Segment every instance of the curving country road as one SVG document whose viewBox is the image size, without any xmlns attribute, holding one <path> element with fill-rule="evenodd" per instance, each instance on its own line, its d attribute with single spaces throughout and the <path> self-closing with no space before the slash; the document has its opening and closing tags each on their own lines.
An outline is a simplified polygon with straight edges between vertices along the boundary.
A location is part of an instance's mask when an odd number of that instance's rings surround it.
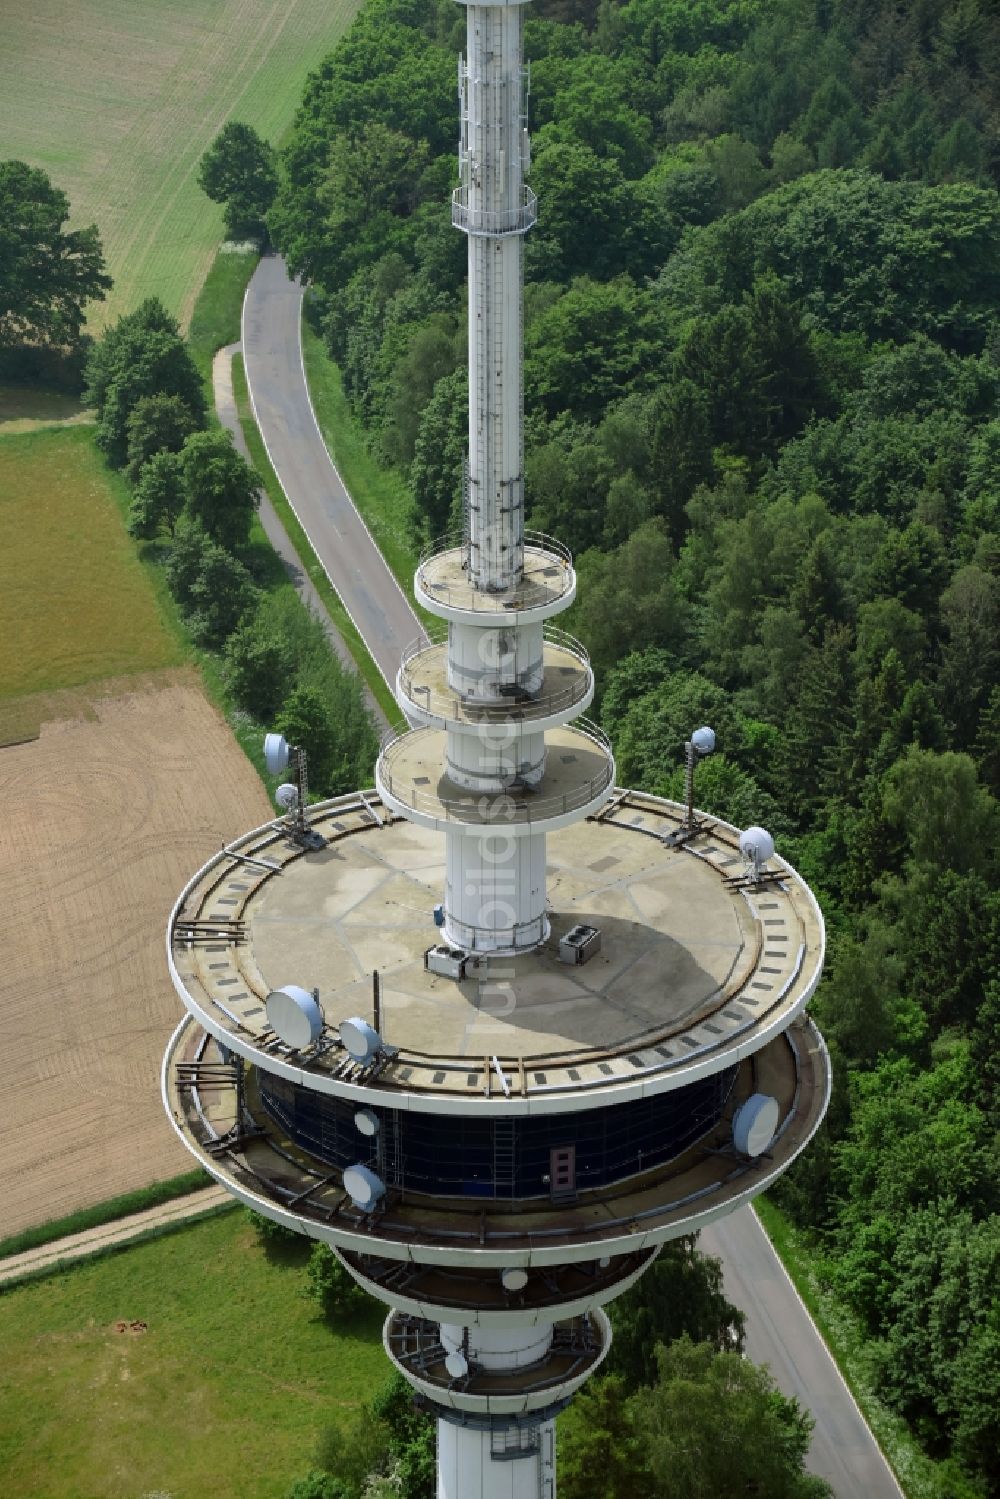
<svg viewBox="0 0 1000 1499">
<path fill-rule="evenodd" d="M 302 287 L 289 279 L 282 259 L 273 255 L 262 260 L 248 288 L 243 315 L 244 362 L 255 414 L 275 472 L 314 549 L 387 682 L 392 685 L 402 648 L 421 631 L 420 624 L 355 508 L 327 452 L 311 406 L 301 357 L 300 330 Z M 821 1338 L 751 1208 L 744 1208 L 702 1232 L 701 1248 L 722 1259 L 726 1294 L 747 1317 L 746 1352 L 755 1362 L 767 1365 L 780 1389 L 812 1412 L 816 1422 L 808 1458 L 809 1470 L 829 1480 L 838 1499 L 903 1499 L 902 1492 Z"/>
<path fill-rule="evenodd" d="M 254 412 L 271 464 L 294 511 L 317 556 L 387 684 L 393 689 L 403 648 L 424 630 L 351 500 L 323 442 L 309 396 L 301 350 L 302 285 L 288 277 L 283 260 L 273 254 L 262 258 L 249 286 L 243 307 L 242 340 L 245 371 Z"/>
</svg>

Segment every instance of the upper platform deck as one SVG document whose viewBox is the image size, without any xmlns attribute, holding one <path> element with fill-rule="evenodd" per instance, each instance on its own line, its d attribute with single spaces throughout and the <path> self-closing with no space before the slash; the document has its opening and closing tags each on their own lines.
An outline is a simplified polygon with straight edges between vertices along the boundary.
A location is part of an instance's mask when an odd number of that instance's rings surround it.
<svg viewBox="0 0 1000 1499">
<path fill-rule="evenodd" d="M 576 576 L 569 551 L 550 537 L 531 532 L 524 533 L 523 572 L 519 582 L 502 592 L 492 592 L 476 587 L 473 581 L 469 544 L 449 536 L 432 543 L 421 556 L 413 587 L 419 605 L 441 618 L 490 626 L 543 620 L 568 608 L 576 594 Z"/>
<path fill-rule="evenodd" d="M 390 815 L 373 792 L 310 807 L 311 822 L 331 841 L 319 852 L 301 853 L 281 826 L 267 825 L 218 856 L 194 878 L 177 904 L 168 939 L 174 980 L 190 1012 L 226 1046 L 271 1071 L 324 1092 L 435 1112 L 551 1112 L 617 1102 L 689 1084 L 754 1052 L 787 1027 L 809 998 L 822 969 L 823 923 L 808 887 L 780 860 L 771 861 L 775 877 L 754 888 L 745 886 L 735 830 L 714 822 L 685 844 L 668 841 L 681 830 L 684 809 L 658 798 L 619 792 L 599 816 L 549 836 L 547 882 L 552 938 L 534 953 L 488 961 L 460 982 L 426 971 L 423 954 L 439 937 L 431 916 L 445 878 L 441 837 Z M 316 1046 L 293 1052 L 267 1028 L 266 994 L 288 983 L 318 990 L 327 1027 Z M 394 1053 L 370 1071 L 353 1064 L 339 1043 L 338 1024 L 353 1015 L 372 1021 L 374 970 L 381 979 L 381 1032 Z M 578 922 L 601 929 L 602 951 L 586 965 L 568 967 L 558 958 L 558 938 Z"/>
</svg>

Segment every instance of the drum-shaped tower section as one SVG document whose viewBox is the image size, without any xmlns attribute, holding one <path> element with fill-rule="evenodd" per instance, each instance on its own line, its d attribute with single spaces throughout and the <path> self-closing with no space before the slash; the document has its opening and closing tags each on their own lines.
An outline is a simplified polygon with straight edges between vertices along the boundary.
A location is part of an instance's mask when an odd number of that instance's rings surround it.
<svg viewBox="0 0 1000 1499">
<path fill-rule="evenodd" d="M 467 53 L 459 65 L 460 185 L 453 195 L 452 221 L 469 239 L 469 445 L 462 532 L 429 548 L 419 563 L 415 596 L 441 624 L 405 650 L 396 692 L 409 726 L 383 745 L 372 788 L 305 807 L 305 758 L 272 735 L 267 752 L 276 767 L 290 757 L 297 777 L 278 791 L 287 815 L 237 838 L 192 877 L 173 908 L 166 937 L 170 973 L 187 1012 L 166 1050 L 162 1082 L 165 1107 L 182 1141 L 217 1180 L 249 1207 L 332 1247 L 358 1282 L 387 1305 L 385 1352 L 438 1420 L 438 1499 L 555 1499 L 555 1416 L 608 1354 L 611 1328 L 603 1307 L 639 1279 L 662 1245 L 747 1203 L 790 1166 L 820 1125 L 830 1093 L 826 1047 L 804 1011 L 823 968 L 824 922 L 811 892 L 761 829 L 741 831 L 680 804 L 614 786 L 613 754 L 602 732 L 582 718 L 595 687 L 585 647 L 551 623 L 575 598 L 573 559 L 562 545 L 524 530 L 522 327 L 523 244 L 537 211 L 524 179 L 529 160 L 521 3 L 467 4 Z M 687 775 L 714 736 L 692 724 Z"/>
</svg>

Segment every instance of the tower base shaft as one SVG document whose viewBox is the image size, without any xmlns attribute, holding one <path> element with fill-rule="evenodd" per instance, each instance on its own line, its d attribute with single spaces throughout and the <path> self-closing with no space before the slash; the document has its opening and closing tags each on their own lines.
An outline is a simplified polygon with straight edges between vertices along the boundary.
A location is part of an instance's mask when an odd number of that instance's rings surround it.
<svg viewBox="0 0 1000 1499">
<path fill-rule="evenodd" d="M 446 1420 L 438 1420 L 438 1499 L 555 1499 L 555 1426 L 552 1420 L 518 1429 L 499 1422 L 493 1429 L 480 1430 L 457 1426 Z"/>
</svg>

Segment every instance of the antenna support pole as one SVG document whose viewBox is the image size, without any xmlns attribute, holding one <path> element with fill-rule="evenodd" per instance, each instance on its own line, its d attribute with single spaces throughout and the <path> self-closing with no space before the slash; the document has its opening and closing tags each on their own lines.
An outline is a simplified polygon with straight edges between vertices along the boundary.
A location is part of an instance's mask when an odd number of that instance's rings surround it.
<svg viewBox="0 0 1000 1499">
<path fill-rule="evenodd" d="M 289 758 L 294 772 L 297 795 L 297 803 L 293 822 L 292 839 L 304 849 L 317 850 L 326 846 L 326 839 L 308 824 L 305 811 L 308 796 L 307 757 L 306 750 L 300 746 L 289 746 Z"/>
</svg>

